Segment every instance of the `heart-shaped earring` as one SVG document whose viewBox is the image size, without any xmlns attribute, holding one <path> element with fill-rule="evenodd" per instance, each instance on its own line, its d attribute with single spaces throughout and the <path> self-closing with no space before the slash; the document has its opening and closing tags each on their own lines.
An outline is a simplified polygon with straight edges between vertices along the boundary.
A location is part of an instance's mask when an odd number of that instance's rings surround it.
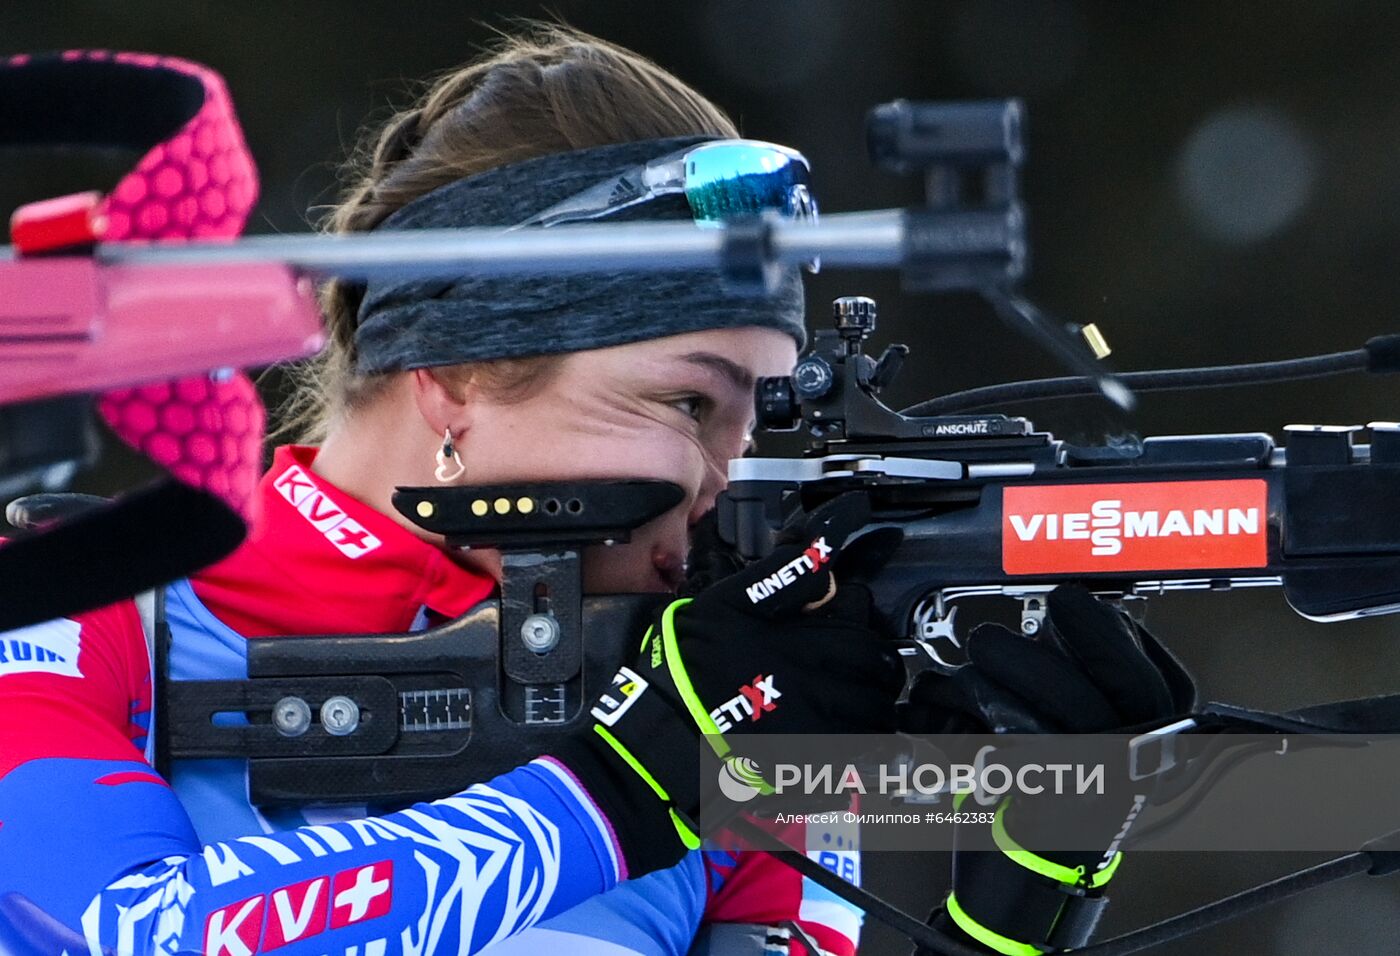
<svg viewBox="0 0 1400 956">
<path fill-rule="evenodd" d="M 454 445 L 450 428 L 444 432 L 444 441 L 435 456 L 437 467 L 435 471 L 436 480 L 443 483 L 450 483 L 461 477 L 466 469 L 462 460 Z M 456 468 L 449 473 L 449 467 Z"/>
</svg>

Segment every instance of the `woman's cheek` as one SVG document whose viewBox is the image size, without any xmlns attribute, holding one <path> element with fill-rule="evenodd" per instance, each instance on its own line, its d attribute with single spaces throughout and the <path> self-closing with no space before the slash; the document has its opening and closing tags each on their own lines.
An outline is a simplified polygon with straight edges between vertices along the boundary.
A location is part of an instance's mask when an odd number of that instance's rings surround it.
<svg viewBox="0 0 1400 956">
<path fill-rule="evenodd" d="M 730 459 L 741 457 L 746 453 L 752 434 L 750 429 L 751 413 L 750 407 L 746 404 L 741 407 L 727 410 L 721 415 L 717 415 L 702 434 L 702 442 L 707 454 L 727 470 L 727 464 Z"/>
<path fill-rule="evenodd" d="M 687 501 L 693 499 L 699 492 L 707 473 L 705 452 L 702 447 L 691 438 L 667 432 L 638 443 L 626 452 L 628 460 L 615 463 L 630 465 L 639 472 L 643 468 L 647 476 L 679 485 L 685 492 Z"/>
</svg>

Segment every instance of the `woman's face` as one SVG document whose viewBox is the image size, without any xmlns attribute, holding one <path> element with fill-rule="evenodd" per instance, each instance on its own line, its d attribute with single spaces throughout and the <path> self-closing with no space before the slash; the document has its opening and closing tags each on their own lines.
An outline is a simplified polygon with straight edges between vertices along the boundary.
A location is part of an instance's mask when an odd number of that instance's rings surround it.
<svg viewBox="0 0 1400 956">
<path fill-rule="evenodd" d="M 709 509 L 726 483 L 727 461 L 745 453 L 753 427 L 753 389 L 757 377 L 789 374 L 797 358 L 794 339 L 777 330 L 749 327 L 693 333 L 568 355 L 551 381 L 520 402 L 502 403 L 479 397 L 458 447 L 467 466 L 464 483 L 598 479 L 660 479 L 680 486 L 686 495 L 680 505 L 636 531 L 629 543 L 591 549 L 584 558 L 584 589 L 592 593 L 670 591 L 681 582 L 691 526 Z"/>
</svg>

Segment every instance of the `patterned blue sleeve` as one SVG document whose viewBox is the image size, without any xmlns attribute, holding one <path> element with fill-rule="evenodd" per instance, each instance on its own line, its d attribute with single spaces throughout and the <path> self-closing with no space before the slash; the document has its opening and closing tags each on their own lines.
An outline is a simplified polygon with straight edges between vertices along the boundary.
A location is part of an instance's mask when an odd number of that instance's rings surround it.
<svg viewBox="0 0 1400 956">
<path fill-rule="evenodd" d="M 471 954 L 615 886 L 623 874 L 610 826 L 565 767 L 547 757 L 445 799 L 386 815 L 201 846 L 178 799 L 148 765 L 139 762 L 46 758 L 27 761 L 0 779 L 0 952 L 41 953 L 81 952 L 161 956 L 180 953 L 239 956 L 276 951 L 281 956 L 320 956 L 326 952 L 449 954 Z"/>
</svg>

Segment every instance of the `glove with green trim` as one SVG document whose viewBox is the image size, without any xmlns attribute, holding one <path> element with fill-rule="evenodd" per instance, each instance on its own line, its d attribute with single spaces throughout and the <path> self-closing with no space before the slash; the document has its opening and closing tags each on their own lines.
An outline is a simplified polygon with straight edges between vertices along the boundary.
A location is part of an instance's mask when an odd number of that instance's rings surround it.
<svg viewBox="0 0 1400 956">
<path fill-rule="evenodd" d="M 1048 596 L 1046 625 L 1033 639 L 996 625 L 982 625 L 967 641 L 968 662 L 950 674 L 925 672 L 911 690 L 901 714 L 901 728 L 917 733 L 1106 733 L 1157 726 L 1196 707 L 1196 687 L 1189 673 L 1145 628 L 1079 586 L 1059 586 Z M 1106 904 L 1105 890 L 1123 855 L 1102 850 L 1035 852 L 1020 846 L 1013 835 L 1052 821 L 1067 828 L 1069 816 L 1104 834 L 1102 846 L 1110 849 L 1126 813 L 1122 800 L 1076 796 L 1047 796 L 1003 801 L 996 810 L 990 836 L 1000 852 L 954 848 L 952 890 L 933 925 L 999 953 L 1029 956 L 1051 949 L 1078 948 L 1087 942 Z M 965 843 L 963 827 L 960 823 L 954 843 Z"/>
<path fill-rule="evenodd" d="M 559 755 L 578 773 L 615 825 L 632 875 L 671 865 L 699 842 L 696 826 L 701 800 L 701 773 L 716 773 L 735 736 L 752 733 L 814 734 L 885 733 L 895 729 L 895 705 L 905 674 L 894 645 L 881 632 L 868 589 L 847 580 L 839 584 L 836 568 L 849 539 L 870 522 L 867 499 L 853 492 L 822 506 L 771 554 L 694 595 L 668 604 L 645 636 L 639 659 L 619 672 L 591 712 L 596 721 L 589 745 Z M 887 549 L 888 536 L 870 539 Z M 868 551 L 867 537 L 851 544 Z"/>
</svg>

